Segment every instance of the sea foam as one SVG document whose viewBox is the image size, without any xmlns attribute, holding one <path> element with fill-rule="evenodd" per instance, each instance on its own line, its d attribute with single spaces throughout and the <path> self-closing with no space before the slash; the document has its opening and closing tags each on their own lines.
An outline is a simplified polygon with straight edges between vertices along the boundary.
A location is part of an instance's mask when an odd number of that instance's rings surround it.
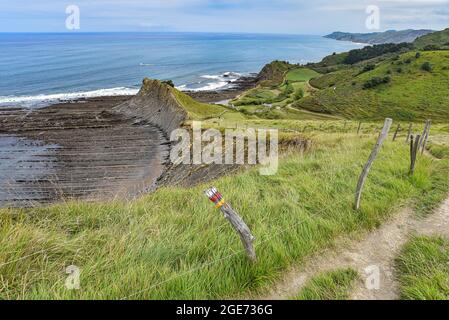
<svg viewBox="0 0 449 320">
<path fill-rule="evenodd" d="M 36 95 L 22 96 L 0 96 L 0 106 L 15 106 L 19 105 L 23 107 L 40 107 L 61 102 L 65 102 L 85 98 L 90 98 L 106 96 L 120 96 L 135 95 L 140 90 L 136 88 L 118 87 L 116 88 L 98 89 L 98 90 L 75 92 Z"/>
</svg>

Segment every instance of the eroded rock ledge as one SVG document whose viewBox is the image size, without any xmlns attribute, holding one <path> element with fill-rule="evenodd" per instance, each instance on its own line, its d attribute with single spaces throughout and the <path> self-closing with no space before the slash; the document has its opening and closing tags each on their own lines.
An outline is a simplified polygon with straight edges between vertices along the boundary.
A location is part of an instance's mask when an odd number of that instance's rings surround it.
<svg viewBox="0 0 449 320">
<path fill-rule="evenodd" d="M 173 88 L 166 84 L 156 80 L 144 78 L 142 87 L 137 95 L 131 99 L 113 108 L 112 112 L 123 115 L 127 117 L 154 125 L 162 129 L 167 136 L 174 130 L 180 127 L 188 117 L 186 110 L 180 105 L 173 93 Z"/>
</svg>

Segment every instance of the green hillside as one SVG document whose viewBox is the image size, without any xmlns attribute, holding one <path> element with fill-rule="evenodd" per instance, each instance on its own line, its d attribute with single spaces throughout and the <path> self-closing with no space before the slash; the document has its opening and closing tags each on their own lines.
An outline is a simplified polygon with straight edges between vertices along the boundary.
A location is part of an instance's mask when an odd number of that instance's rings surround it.
<svg viewBox="0 0 449 320">
<path fill-rule="evenodd" d="M 231 102 L 240 112 L 251 118 L 276 119 L 317 119 L 328 116 L 351 119 L 378 120 L 388 117 L 404 121 L 419 121 L 429 118 L 442 122 L 449 119 L 449 29 L 421 36 L 413 43 L 385 44 L 370 46 L 343 53 L 335 53 L 326 57 L 320 63 L 311 63 L 304 66 L 297 66 L 280 61 L 275 61 L 265 66 L 259 75 L 257 87 L 242 94 Z"/>
<path fill-rule="evenodd" d="M 449 28 L 442 31 L 429 34 L 416 39 L 415 44 L 416 47 L 421 49 L 425 49 L 427 48 L 431 49 L 432 47 L 442 49 L 449 49 Z"/>
<path fill-rule="evenodd" d="M 312 85 L 321 90 L 294 103 L 294 107 L 311 111 L 337 115 L 354 119 L 380 119 L 386 117 L 391 117 L 401 120 L 422 120 L 430 117 L 440 121 L 449 120 L 449 51 L 428 51 L 417 53 L 412 51 L 381 62 L 376 65 L 362 66 L 356 65 L 351 68 L 338 71 L 324 75 L 311 81 Z"/>
<path fill-rule="evenodd" d="M 221 105 L 211 104 L 202 103 L 197 101 L 186 94 L 174 88 L 170 88 L 174 96 L 179 103 L 187 112 L 190 120 L 203 120 L 216 117 L 219 117 L 227 119 L 244 119 L 244 115 L 236 111 Z"/>
</svg>

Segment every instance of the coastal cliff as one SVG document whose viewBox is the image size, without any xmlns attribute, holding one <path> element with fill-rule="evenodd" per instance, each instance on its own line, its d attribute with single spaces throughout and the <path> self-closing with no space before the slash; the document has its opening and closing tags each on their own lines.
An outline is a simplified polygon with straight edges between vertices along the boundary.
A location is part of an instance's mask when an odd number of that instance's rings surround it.
<svg viewBox="0 0 449 320">
<path fill-rule="evenodd" d="M 296 65 L 293 65 L 288 62 L 275 60 L 268 64 L 266 64 L 256 77 L 257 84 L 265 86 L 269 86 L 278 85 L 283 82 L 286 72 L 292 69 Z"/>
<path fill-rule="evenodd" d="M 177 99 L 174 93 L 174 89 L 168 84 L 155 80 L 144 78 L 142 87 L 136 96 L 129 100 L 113 108 L 112 111 L 133 119 L 150 123 L 162 129 L 167 136 L 174 130 L 180 127 L 184 121 L 188 118 L 188 114 L 186 110 Z"/>
</svg>

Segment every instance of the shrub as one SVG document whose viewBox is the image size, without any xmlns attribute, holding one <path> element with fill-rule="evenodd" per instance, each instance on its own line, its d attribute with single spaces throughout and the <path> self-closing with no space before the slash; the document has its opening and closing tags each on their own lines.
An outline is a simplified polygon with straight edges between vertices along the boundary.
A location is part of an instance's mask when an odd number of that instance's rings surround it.
<svg viewBox="0 0 449 320">
<path fill-rule="evenodd" d="M 396 69 L 397 73 L 402 73 L 403 69 L 400 67 L 399 67 Z"/>
<path fill-rule="evenodd" d="M 375 69 L 377 67 L 373 64 L 369 64 L 367 65 L 363 68 L 362 73 L 365 72 L 371 71 Z"/>
<path fill-rule="evenodd" d="M 299 100 L 303 98 L 304 96 L 304 90 L 303 92 L 302 88 L 298 88 L 295 93 L 294 95 L 294 99 L 297 100 Z"/>
<path fill-rule="evenodd" d="M 424 48 L 424 51 L 433 51 L 440 50 L 440 47 L 436 45 L 432 44 L 428 45 L 427 44 Z"/>
<path fill-rule="evenodd" d="M 413 61 L 412 60 L 411 58 L 407 58 L 404 62 L 405 64 L 409 64 Z"/>
<path fill-rule="evenodd" d="M 385 44 L 363 47 L 365 48 L 359 49 L 351 50 L 346 57 L 343 62 L 345 64 L 354 64 L 358 62 L 371 59 L 389 53 L 401 52 L 409 50 L 413 48 L 413 44 L 407 43 L 403 43 L 399 44 Z"/>
<path fill-rule="evenodd" d="M 431 64 L 429 63 L 431 62 L 426 62 L 422 64 L 421 69 L 428 72 L 432 72 L 432 68 L 433 69 Z"/>
<path fill-rule="evenodd" d="M 364 89 L 369 89 L 374 88 L 382 84 L 389 84 L 387 83 L 391 82 L 391 77 L 387 76 L 383 78 L 377 77 L 375 77 L 365 82 L 363 86 Z"/>
</svg>

